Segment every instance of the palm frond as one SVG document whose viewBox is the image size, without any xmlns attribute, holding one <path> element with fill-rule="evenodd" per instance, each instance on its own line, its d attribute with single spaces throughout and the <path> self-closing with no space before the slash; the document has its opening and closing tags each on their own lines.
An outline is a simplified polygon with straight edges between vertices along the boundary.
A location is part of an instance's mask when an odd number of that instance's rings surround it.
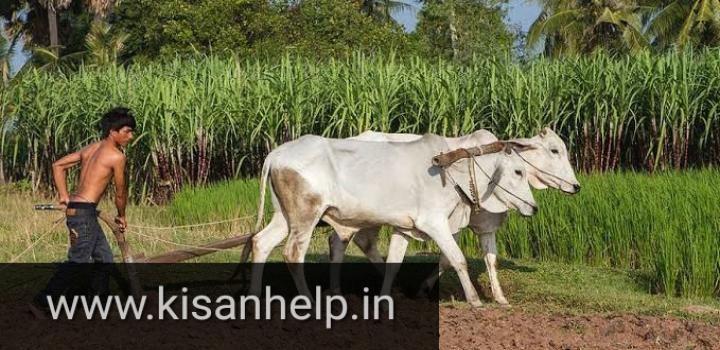
<svg viewBox="0 0 720 350">
<path fill-rule="evenodd" d="M 631 51 L 636 52 L 642 49 L 649 47 L 649 43 L 646 36 L 641 33 L 638 29 L 632 26 L 625 26 L 623 29 L 623 38 L 627 46 Z"/>
<path fill-rule="evenodd" d="M 562 28 L 567 26 L 568 24 L 576 21 L 581 14 L 579 10 L 572 9 L 574 10 L 565 10 L 549 16 L 543 19 L 539 18 L 531 27 L 527 39 L 527 46 L 532 46 L 537 43 L 537 42 L 542 35 L 549 35 L 549 34 L 561 32 Z"/>
<path fill-rule="evenodd" d="M 690 41 L 691 33 L 696 21 L 696 13 L 699 2 L 695 2 L 685 18 L 682 26 L 676 38 L 675 42 L 678 46 L 678 47 L 682 48 Z"/>
<path fill-rule="evenodd" d="M 646 32 L 666 42 L 674 42 L 682 24 L 689 14 L 690 8 L 689 6 L 679 0 L 675 0 L 663 8 L 653 16 L 651 21 L 647 28 Z"/>
</svg>

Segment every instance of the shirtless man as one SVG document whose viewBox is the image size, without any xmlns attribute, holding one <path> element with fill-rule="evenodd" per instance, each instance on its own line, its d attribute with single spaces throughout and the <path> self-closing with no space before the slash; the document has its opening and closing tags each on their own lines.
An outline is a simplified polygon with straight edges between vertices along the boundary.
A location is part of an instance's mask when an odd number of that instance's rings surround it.
<svg viewBox="0 0 720 350">
<path fill-rule="evenodd" d="M 100 121 L 102 139 L 56 161 L 53 165 L 53 178 L 58 191 L 60 204 L 66 206 L 66 221 L 70 236 L 70 245 L 68 251 L 68 262 L 61 266 L 44 291 L 37 296 L 34 303 L 44 309 L 47 304 L 47 295 L 56 296 L 63 293 L 71 284 L 68 270 L 73 270 L 73 263 L 113 263 L 113 256 L 107 240 L 97 219 L 96 207 L 112 178 L 115 182 L 115 203 L 117 210 L 116 222 L 123 232 L 127 226 L 125 212 L 127 201 L 127 188 L 125 174 L 126 158 L 122 150 L 133 138 L 133 131 L 136 125 L 134 118 L 127 108 L 115 108 L 106 113 Z M 66 170 L 78 164 L 81 166 L 79 181 L 76 191 L 72 195 L 68 193 L 66 181 Z M 99 294 L 107 293 L 108 286 L 108 278 L 106 273 L 102 273 L 100 278 L 93 281 L 92 288 Z"/>
</svg>

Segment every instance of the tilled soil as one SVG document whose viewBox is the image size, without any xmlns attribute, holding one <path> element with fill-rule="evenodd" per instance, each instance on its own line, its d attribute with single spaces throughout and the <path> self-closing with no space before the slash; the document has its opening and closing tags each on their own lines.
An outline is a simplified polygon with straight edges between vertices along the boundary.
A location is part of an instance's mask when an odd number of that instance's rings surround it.
<svg viewBox="0 0 720 350">
<path fill-rule="evenodd" d="M 575 316 L 544 314 L 534 314 L 512 309 L 481 309 L 442 307 L 440 311 L 440 349 L 720 349 L 720 325 L 714 325 L 703 322 L 666 317 L 640 316 L 630 314 L 618 315 L 593 315 Z"/>
<path fill-rule="evenodd" d="M 27 311 L 26 304 L 15 304 L 3 310 L 4 317 L 0 317 L 0 349 L 82 348 L 125 349 L 191 349 L 240 348 L 263 349 L 277 348 L 290 349 L 324 349 L 374 349 L 407 348 L 407 343 L 392 338 L 399 334 L 409 336 L 415 348 L 436 348 L 437 329 L 427 328 L 421 321 L 422 315 L 406 315 L 405 320 L 397 322 L 338 323 L 330 332 L 319 324 L 305 324 L 294 321 L 273 321 L 256 323 L 247 321 L 227 322 L 213 321 L 201 322 L 197 321 L 141 322 L 128 323 L 120 320 L 94 320 L 65 323 L 49 320 L 37 320 Z M 671 317 L 639 316 L 630 314 L 614 315 L 591 314 L 579 316 L 533 313 L 514 308 L 505 309 L 492 307 L 477 309 L 464 307 L 441 306 L 439 314 L 439 349 L 720 349 L 720 325 Z"/>
</svg>

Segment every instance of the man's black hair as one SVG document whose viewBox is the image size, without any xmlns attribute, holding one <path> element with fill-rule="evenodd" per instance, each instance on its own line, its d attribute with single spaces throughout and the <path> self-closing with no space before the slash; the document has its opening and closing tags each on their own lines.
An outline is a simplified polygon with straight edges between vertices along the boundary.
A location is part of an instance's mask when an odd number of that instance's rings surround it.
<svg viewBox="0 0 720 350">
<path fill-rule="evenodd" d="M 135 129 L 136 125 L 135 119 L 128 108 L 120 107 L 116 107 L 105 113 L 101 119 L 99 124 L 102 137 L 105 138 L 109 135 L 110 131 L 117 131 L 126 126 Z"/>
</svg>

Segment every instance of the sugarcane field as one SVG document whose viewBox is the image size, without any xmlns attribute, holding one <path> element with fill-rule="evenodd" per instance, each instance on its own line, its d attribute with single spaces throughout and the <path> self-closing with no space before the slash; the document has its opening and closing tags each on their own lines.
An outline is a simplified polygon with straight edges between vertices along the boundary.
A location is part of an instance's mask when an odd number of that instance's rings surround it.
<svg viewBox="0 0 720 350">
<path fill-rule="evenodd" d="M 43 1 L 9 0 L 0 5 L 0 330 L 0 349 L 65 347 L 122 349 L 141 347 L 165 349 L 231 348 L 476 349 L 720 349 L 720 50 L 720 3 L 703 1 L 644 3 L 626 0 L 613 2 L 317 0 L 285 1 L 239 0 L 165 0 Z"/>
</svg>

